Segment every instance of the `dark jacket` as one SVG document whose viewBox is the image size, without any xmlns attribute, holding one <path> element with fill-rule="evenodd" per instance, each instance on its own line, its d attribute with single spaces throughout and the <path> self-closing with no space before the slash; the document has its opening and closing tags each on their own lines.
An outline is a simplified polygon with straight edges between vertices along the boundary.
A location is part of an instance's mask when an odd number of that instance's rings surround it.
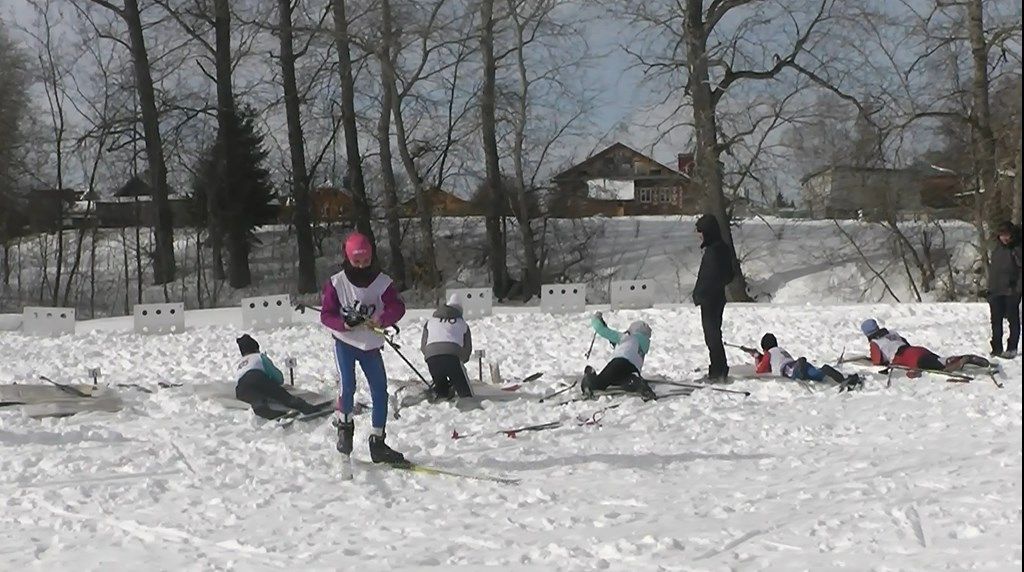
<svg viewBox="0 0 1024 572">
<path fill-rule="evenodd" d="M 1021 294 L 1022 250 L 1019 230 L 1016 230 L 1009 245 L 1005 245 L 996 238 L 996 245 L 991 254 L 988 279 L 988 290 L 990 296 L 1012 296 Z"/>
<path fill-rule="evenodd" d="M 710 214 L 705 214 L 699 218 L 696 224 L 697 230 L 702 233 L 703 239 L 701 246 L 703 253 L 692 296 L 695 305 L 712 304 L 724 304 L 726 299 L 725 288 L 734 278 L 732 249 L 722 240 L 719 226 L 716 217 Z"/>
</svg>

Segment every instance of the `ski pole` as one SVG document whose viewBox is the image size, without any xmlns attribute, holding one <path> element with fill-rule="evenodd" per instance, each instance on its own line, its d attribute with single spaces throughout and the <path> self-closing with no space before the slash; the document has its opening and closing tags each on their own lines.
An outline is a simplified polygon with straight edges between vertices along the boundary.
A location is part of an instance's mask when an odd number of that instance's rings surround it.
<svg viewBox="0 0 1024 572">
<path fill-rule="evenodd" d="M 661 382 L 670 385 L 694 389 L 708 389 L 714 391 L 725 393 L 742 395 L 747 398 L 750 394 L 750 391 L 732 390 L 724 388 L 713 387 L 706 385 L 696 384 L 692 384 L 681 382 Z"/>
<path fill-rule="evenodd" d="M 306 308 L 319 312 L 321 311 L 321 307 L 314 305 L 310 305 L 301 303 L 295 304 L 295 309 L 301 313 L 305 313 Z"/>
<path fill-rule="evenodd" d="M 383 329 L 379 328 L 374 328 L 374 331 L 382 335 L 385 341 L 413 371 L 426 386 L 433 391 L 434 387 L 404 355 L 400 350 L 398 344 L 393 341 L 391 336 Z"/>
<path fill-rule="evenodd" d="M 585 359 L 589 360 L 596 340 L 597 333 L 596 330 L 593 334 L 589 347 L 585 355 Z"/>
<path fill-rule="evenodd" d="M 548 399 L 555 397 L 564 393 L 570 390 L 578 385 L 578 381 L 574 381 L 574 382 L 559 390 L 553 393 L 548 395 L 541 398 L 540 401 L 542 403 Z"/>
</svg>

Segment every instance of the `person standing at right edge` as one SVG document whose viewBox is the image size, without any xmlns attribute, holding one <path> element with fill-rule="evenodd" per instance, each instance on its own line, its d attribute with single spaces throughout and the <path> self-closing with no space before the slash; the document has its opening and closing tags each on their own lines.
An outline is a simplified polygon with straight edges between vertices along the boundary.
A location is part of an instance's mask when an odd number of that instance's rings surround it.
<svg viewBox="0 0 1024 572">
<path fill-rule="evenodd" d="M 996 243 L 991 254 L 988 279 L 988 299 L 990 311 L 992 335 L 991 344 L 992 356 L 1010 359 L 1016 357 L 1021 331 L 1020 317 L 1022 260 L 1021 229 L 1007 220 L 998 226 L 996 232 Z M 1003 320 L 1009 323 L 1009 336 L 1006 346 L 1003 345 Z"/>
<path fill-rule="evenodd" d="M 723 241 L 717 218 L 711 214 L 705 214 L 696 221 L 696 230 L 700 237 L 700 246 L 703 252 L 692 296 L 694 304 L 700 307 L 704 340 L 709 352 L 710 362 L 707 378 L 709 382 L 725 382 L 729 371 L 722 336 L 722 326 L 726 297 L 725 288 L 734 278 L 732 249 Z"/>
</svg>

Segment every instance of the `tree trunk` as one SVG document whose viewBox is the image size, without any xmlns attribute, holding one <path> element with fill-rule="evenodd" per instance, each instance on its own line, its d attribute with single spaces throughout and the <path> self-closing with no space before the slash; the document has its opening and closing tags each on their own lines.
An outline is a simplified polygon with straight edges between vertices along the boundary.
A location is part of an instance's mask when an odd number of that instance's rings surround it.
<svg viewBox="0 0 1024 572">
<path fill-rule="evenodd" d="M 695 139 L 695 179 L 704 192 L 706 201 L 706 209 L 718 219 L 722 238 L 733 253 L 735 251 L 728 213 L 722 173 L 719 163 L 719 155 L 716 104 L 712 91 L 707 58 L 707 35 L 709 31 L 705 29 L 702 9 L 704 3 L 700 0 L 685 0 L 686 14 L 684 29 L 689 84 L 691 93 Z M 734 279 L 727 288 L 728 297 L 732 300 L 749 300 L 746 281 L 739 264 L 738 257 L 734 257 Z"/>
<path fill-rule="evenodd" d="M 503 298 L 508 292 L 507 279 L 508 272 L 501 228 L 501 220 L 503 209 L 498 198 L 503 195 L 496 132 L 496 62 L 494 52 L 494 37 L 493 0 L 483 0 L 481 4 L 480 45 L 483 63 L 483 80 L 480 99 L 482 144 L 484 149 L 486 174 L 485 183 L 490 198 L 487 202 L 486 229 L 493 292 L 497 298 Z"/>
<path fill-rule="evenodd" d="M 524 51 L 525 41 L 523 25 L 517 17 L 513 14 L 516 36 L 517 69 L 520 86 L 517 94 L 518 98 L 517 117 L 514 123 L 514 145 L 512 155 L 517 186 L 516 190 L 516 216 L 524 254 L 524 262 L 521 293 L 524 301 L 539 293 L 541 284 L 536 242 L 531 223 L 531 216 L 528 189 L 524 166 L 524 152 L 528 111 L 529 78 L 528 78 Z M 510 9 L 516 9 L 510 5 Z"/>
<path fill-rule="evenodd" d="M 228 0 L 214 0 L 215 63 L 219 151 L 220 155 L 218 159 L 221 169 L 216 192 L 218 204 L 232 197 L 231 189 L 233 182 L 231 175 L 234 170 L 229 150 L 239 143 L 235 139 L 236 125 L 239 121 L 236 115 L 232 86 L 231 29 L 231 18 Z M 225 218 L 214 225 L 225 238 L 229 257 L 227 279 L 230 286 L 237 289 L 246 287 L 252 284 L 248 258 L 248 244 L 245 230 L 237 228 L 239 223 Z M 217 212 L 218 218 L 224 213 Z"/>
<path fill-rule="evenodd" d="M 121 15 L 128 28 L 136 87 L 140 106 L 149 172 L 149 180 L 153 204 L 156 210 L 154 264 L 154 281 L 157 285 L 174 281 L 176 271 L 173 247 L 173 222 L 168 198 L 167 171 L 163 150 L 154 88 L 137 0 L 125 0 Z"/>
<path fill-rule="evenodd" d="M 313 244 L 309 190 L 309 175 L 307 170 L 300 111 L 300 99 L 298 93 L 295 70 L 295 56 L 293 44 L 292 11 L 291 0 L 278 0 L 281 69 L 288 133 L 289 148 L 292 172 L 293 224 L 295 228 L 298 259 L 297 289 L 301 293 L 313 293 L 318 291 Z"/>
<path fill-rule="evenodd" d="M 1022 175 L 1022 139 L 1020 129 L 1020 125 L 1018 125 L 1018 147 L 1015 162 L 1014 191 L 1014 196 L 1012 202 L 1012 219 L 1018 226 L 1022 226 Z"/>
<path fill-rule="evenodd" d="M 970 42 L 973 67 L 972 84 L 972 111 L 973 137 L 976 153 L 976 166 L 981 185 L 975 199 L 975 223 L 978 229 L 982 254 L 982 264 L 987 277 L 989 269 L 984 227 L 987 220 L 986 198 L 995 195 L 997 166 L 996 157 L 996 146 L 991 121 L 989 98 L 988 58 L 989 46 L 985 37 L 982 0 L 970 0 L 967 4 L 968 34 Z"/>
<path fill-rule="evenodd" d="M 355 203 L 357 228 L 370 239 L 371 243 L 376 244 L 371 223 L 372 215 L 369 201 L 366 193 L 359 147 L 354 98 L 354 86 L 349 29 L 346 0 L 331 0 L 335 25 L 334 29 L 335 43 L 338 52 L 341 93 L 341 108 L 343 128 L 345 139 L 347 163 L 347 185 Z"/>
<path fill-rule="evenodd" d="M 395 98 L 392 41 L 390 4 L 388 0 L 381 0 L 381 42 L 377 54 L 381 69 L 381 108 L 376 133 L 379 149 L 383 187 L 383 198 L 390 255 L 390 273 L 392 278 L 398 285 L 400 290 L 406 287 L 406 266 L 402 248 L 402 241 L 397 184 L 394 171 L 391 144 L 391 117 L 393 102 Z"/>
<path fill-rule="evenodd" d="M 440 283 L 434 240 L 432 206 L 410 150 L 402 109 L 404 93 L 400 94 L 398 89 L 395 62 L 397 56 L 394 52 L 398 44 L 394 34 L 389 0 L 382 0 L 382 10 L 383 40 L 389 54 L 387 59 L 382 61 L 384 80 L 383 90 L 387 95 L 389 108 L 394 120 L 398 149 L 403 165 L 414 191 L 417 208 L 417 220 L 423 247 L 423 262 L 426 266 L 423 285 L 429 288 L 436 288 Z"/>
</svg>

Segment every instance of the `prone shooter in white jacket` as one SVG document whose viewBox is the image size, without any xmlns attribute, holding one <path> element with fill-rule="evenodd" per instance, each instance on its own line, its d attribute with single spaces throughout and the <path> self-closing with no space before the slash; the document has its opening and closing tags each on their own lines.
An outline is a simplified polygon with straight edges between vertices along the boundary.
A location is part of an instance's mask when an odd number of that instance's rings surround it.
<svg viewBox="0 0 1024 572">
<path fill-rule="evenodd" d="M 427 363 L 428 369 L 432 379 L 435 396 L 444 399 L 451 397 L 452 389 L 460 397 L 468 397 L 472 395 L 464 365 L 472 356 L 472 338 L 470 329 L 463 316 L 463 311 L 457 296 L 452 295 L 447 302 L 439 307 L 427 321 L 424 326 L 421 343 L 421 350 Z"/>
</svg>

